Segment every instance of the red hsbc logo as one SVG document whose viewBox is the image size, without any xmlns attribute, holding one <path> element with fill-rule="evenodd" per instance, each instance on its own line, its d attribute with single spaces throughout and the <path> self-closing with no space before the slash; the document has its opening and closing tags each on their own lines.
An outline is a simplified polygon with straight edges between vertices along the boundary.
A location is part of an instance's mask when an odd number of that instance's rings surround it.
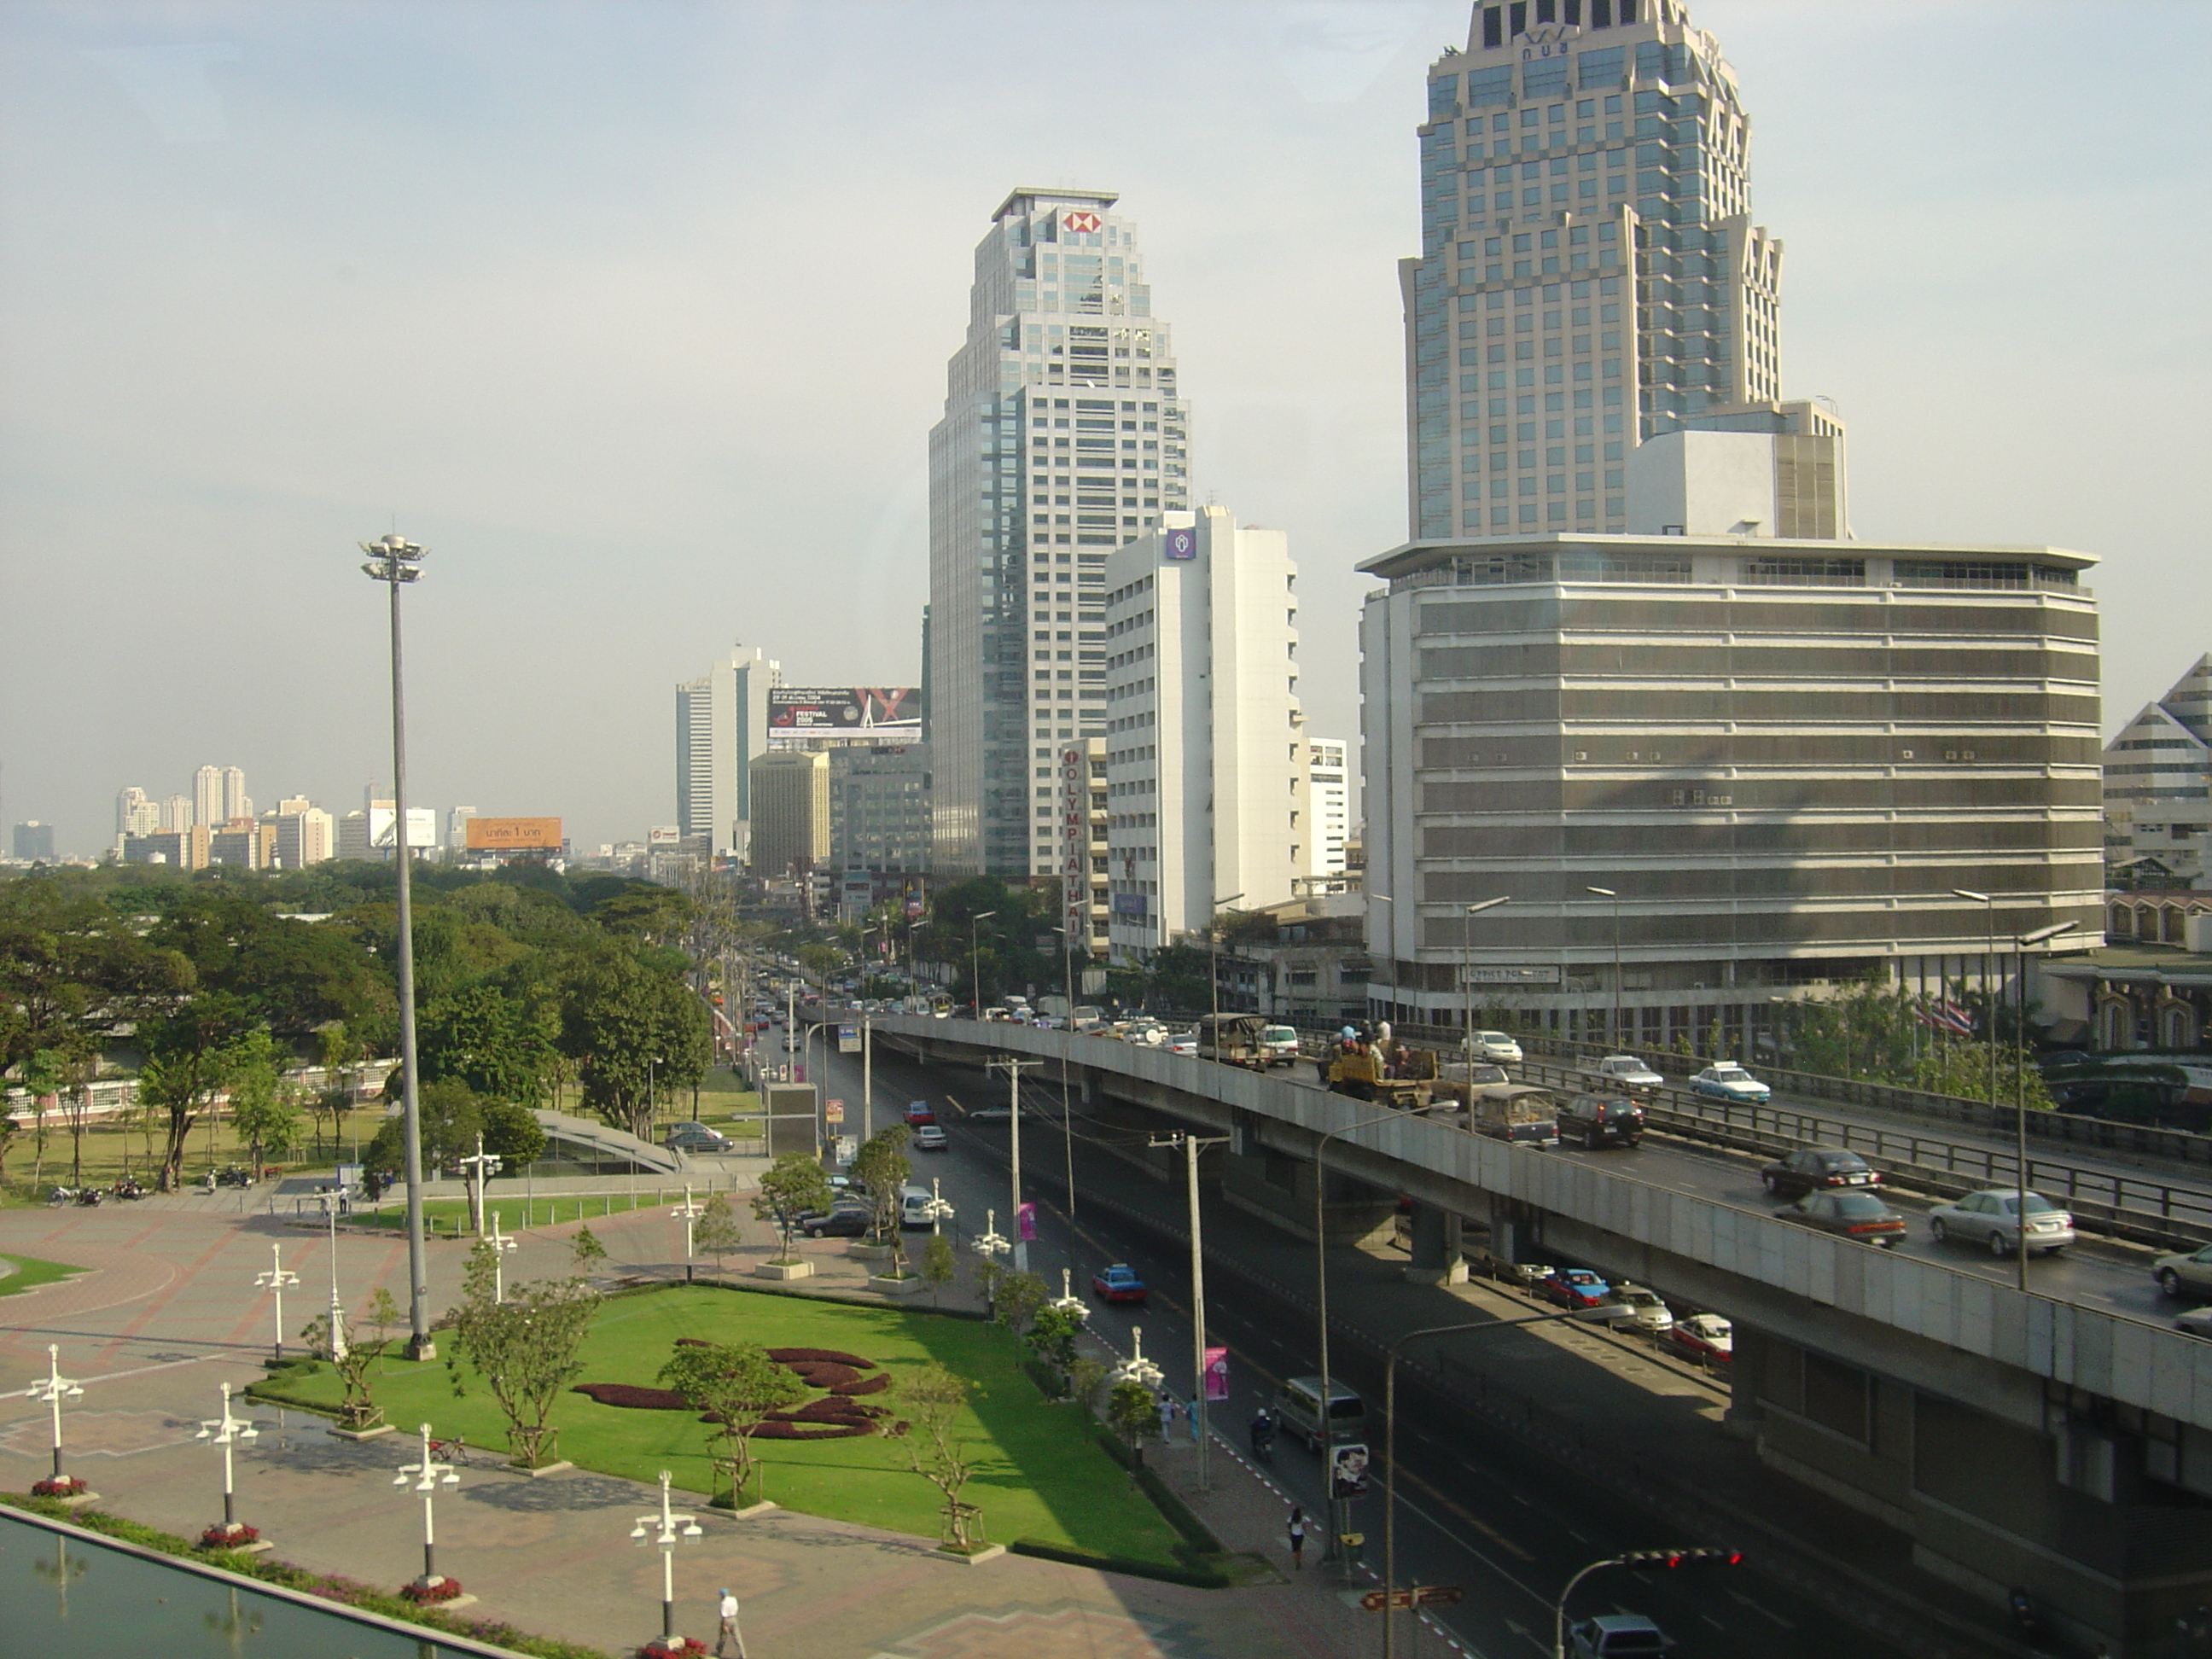
<svg viewBox="0 0 2212 1659">
<path fill-rule="evenodd" d="M 1063 216 L 1063 228 L 1071 232 L 1095 232 L 1100 228 L 1101 221 L 1098 213 L 1087 210 L 1074 210 Z"/>
</svg>

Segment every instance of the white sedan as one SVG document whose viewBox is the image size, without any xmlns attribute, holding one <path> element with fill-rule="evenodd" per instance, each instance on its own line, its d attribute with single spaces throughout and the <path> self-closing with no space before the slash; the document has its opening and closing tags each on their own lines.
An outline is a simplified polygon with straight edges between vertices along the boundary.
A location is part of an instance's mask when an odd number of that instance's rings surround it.
<svg viewBox="0 0 2212 1659">
<path fill-rule="evenodd" d="M 1518 1064 L 1524 1059 L 1522 1050 L 1517 1041 L 1505 1031 L 1477 1030 L 1468 1042 L 1472 1043 L 1472 1054 L 1474 1058 L 1498 1064 Z"/>
<path fill-rule="evenodd" d="M 2068 1212 L 2031 1190 L 2023 1198 L 2017 1189 L 1990 1189 L 1969 1194 L 1958 1200 L 1938 1206 L 1929 1213 L 1930 1233 L 1938 1243 L 1950 1237 L 1985 1244 L 1999 1259 L 2012 1256 L 2019 1249 L 2020 1216 L 2024 1206 L 2027 1217 L 2027 1242 L 2029 1250 L 2054 1255 L 2075 1241 L 2073 1218 Z"/>
<path fill-rule="evenodd" d="M 1732 1101 L 1747 1102 L 1765 1102 L 1771 1098 L 1771 1088 L 1756 1079 L 1739 1064 L 1722 1063 L 1706 1067 L 1692 1077 L 1691 1086 L 1694 1092 Z"/>
</svg>

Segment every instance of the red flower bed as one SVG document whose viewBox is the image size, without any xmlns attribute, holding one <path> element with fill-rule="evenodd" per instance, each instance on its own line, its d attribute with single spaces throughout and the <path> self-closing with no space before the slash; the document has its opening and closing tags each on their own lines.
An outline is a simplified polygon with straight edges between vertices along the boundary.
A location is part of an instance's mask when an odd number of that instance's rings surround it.
<svg viewBox="0 0 2212 1659">
<path fill-rule="evenodd" d="M 456 1599 L 464 1593 L 460 1581 L 449 1577 L 441 1577 L 434 1583 L 411 1582 L 402 1587 L 399 1594 L 404 1600 L 421 1604 L 434 1604 Z"/>
<path fill-rule="evenodd" d="M 860 1370 L 876 1370 L 874 1363 L 857 1355 L 841 1351 L 798 1347 L 767 1349 L 766 1352 L 772 1360 L 788 1364 L 796 1362 L 817 1362 L 846 1365 Z"/>
<path fill-rule="evenodd" d="M 851 1397 L 869 1395 L 883 1391 L 890 1386 L 890 1380 L 887 1375 L 880 1374 L 860 1379 L 854 1382 L 838 1385 L 831 1389 L 831 1393 L 840 1396 Z"/>
<path fill-rule="evenodd" d="M 829 1390 L 859 1382 L 860 1375 L 855 1369 L 840 1363 L 801 1360 L 781 1362 L 810 1387 Z"/>
<path fill-rule="evenodd" d="M 626 1408 L 664 1410 L 681 1410 L 688 1408 L 682 1397 L 672 1390 L 620 1383 L 592 1383 L 573 1385 L 571 1391 L 585 1395 L 601 1404 Z"/>
<path fill-rule="evenodd" d="M 242 1523 L 228 1528 L 220 1525 L 209 1527 L 200 1537 L 199 1547 L 204 1549 L 235 1548 L 258 1541 L 259 1535 L 256 1528 Z"/>
<path fill-rule="evenodd" d="M 705 1643 L 698 1638 L 678 1637 L 672 1638 L 656 1638 L 637 1650 L 637 1659 L 694 1659 L 697 1656 L 707 1656 L 710 1650 Z"/>
<path fill-rule="evenodd" d="M 805 1426 L 789 1421 L 769 1421 L 762 1424 L 745 1437 L 751 1439 L 768 1439 L 803 1441 L 862 1437 L 872 1432 L 872 1425 L 862 1423 L 842 1422 L 827 1426 Z"/>
<path fill-rule="evenodd" d="M 78 1477 L 64 1476 L 36 1481 L 31 1490 L 33 1495 L 49 1498 L 64 1498 L 76 1496 L 90 1490 L 88 1482 Z"/>
</svg>

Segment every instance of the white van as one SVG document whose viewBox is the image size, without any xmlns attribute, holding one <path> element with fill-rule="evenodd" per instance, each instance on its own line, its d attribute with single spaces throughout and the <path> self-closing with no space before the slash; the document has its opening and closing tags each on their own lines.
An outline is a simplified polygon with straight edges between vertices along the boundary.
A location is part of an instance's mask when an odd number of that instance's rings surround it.
<svg viewBox="0 0 2212 1659">
<path fill-rule="evenodd" d="M 1320 1413 L 1321 1379 L 1315 1376 L 1286 1378 L 1278 1389 L 1272 1405 L 1281 1431 L 1306 1443 L 1312 1449 L 1320 1451 L 1323 1439 Z M 1328 1439 L 1337 1446 L 1365 1441 L 1364 1403 L 1358 1394 L 1332 1376 L 1329 1385 L 1331 1423 Z"/>
<path fill-rule="evenodd" d="M 907 1183 L 902 1188 L 900 1220 L 902 1228 L 911 1230 L 927 1230 L 935 1224 L 929 1210 L 933 1196 L 931 1188 Z M 952 1219 L 949 1205 L 944 1219 Z"/>
</svg>

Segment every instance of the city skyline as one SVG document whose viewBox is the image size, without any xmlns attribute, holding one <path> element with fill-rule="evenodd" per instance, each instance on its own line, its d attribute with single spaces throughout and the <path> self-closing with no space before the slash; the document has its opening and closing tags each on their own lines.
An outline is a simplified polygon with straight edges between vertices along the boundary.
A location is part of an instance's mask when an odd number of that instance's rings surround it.
<svg viewBox="0 0 2212 1659">
<path fill-rule="evenodd" d="M 3 811 L 56 824 L 64 849 L 101 843 L 117 785 L 216 752 L 318 799 L 348 799 L 384 751 L 381 610 L 354 570 L 354 542 L 393 521 L 430 548 L 427 580 L 408 595 L 416 763 L 428 799 L 477 798 L 567 814 L 586 845 L 669 820 L 667 690 L 742 632 L 813 682 L 911 680 L 927 543 L 921 436 L 940 411 L 949 319 L 959 316 L 980 211 L 1019 179 L 1111 184 L 1132 208 L 1194 392 L 1198 489 L 1288 532 L 1304 554 L 1304 698 L 1317 731 L 1353 728 L 1355 560 L 1399 538 L 1407 510 L 1397 259 L 1421 252 L 1414 141 L 1425 67 L 1468 36 L 1468 6 L 1127 11 L 1128 27 L 1097 40 L 1072 9 L 1029 14 L 1041 50 L 1079 39 L 1118 86 L 1114 121 L 1066 121 L 1053 89 L 1007 83 L 973 46 L 991 15 L 940 7 L 919 18 L 827 5 L 787 18 L 587 9 L 539 38 L 403 27 L 374 13 L 237 7 L 182 33 L 95 7 L 11 9 L 8 131 L 30 163 L 5 182 L 8 470 L 0 488 L 12 598 L 29 614 L 100 618 L 98 653 L 72 629 L 33 635 L 13 678 Z M 2179 554 L 2192 528 L 2179 488 L 2204 419 L 2186 389 L 2205 352 L 2182 282 L 2204 227 L 2169 206 L 2203 187 L 2177 68 L 2212 28 L 2197 8 L 2148 8 L 2159 53 L 2085 7 L 1804 7 L 1700 3 L 1757 116 L 1758 216 L 1789 242 L 1787 389 L 1836 397 L 1854 433 L 1852 519 L 1860 536 L 2094 546 L 2109 641 L 2108 732 L 2198 656 L 2212 574 Z M 2105 249 L 2142 219 L 2160 227 L 2127 308 L 2103 310 Z M 867 259 L 763 259 L 768 247 L 841 245 L 861 222 L 900 251 L 896 284 Z M 199 659 L 179 694 L 174 631 L 221 626 L 251 647 Z M 843 96 L 861 39 L 924 73 L 871 71 L 866 98 Z M 392 84 L 414 87 L 421 118 L 389 119 Z M 360 386 L 403 386 L 410 422 Z"/>
</svg>

